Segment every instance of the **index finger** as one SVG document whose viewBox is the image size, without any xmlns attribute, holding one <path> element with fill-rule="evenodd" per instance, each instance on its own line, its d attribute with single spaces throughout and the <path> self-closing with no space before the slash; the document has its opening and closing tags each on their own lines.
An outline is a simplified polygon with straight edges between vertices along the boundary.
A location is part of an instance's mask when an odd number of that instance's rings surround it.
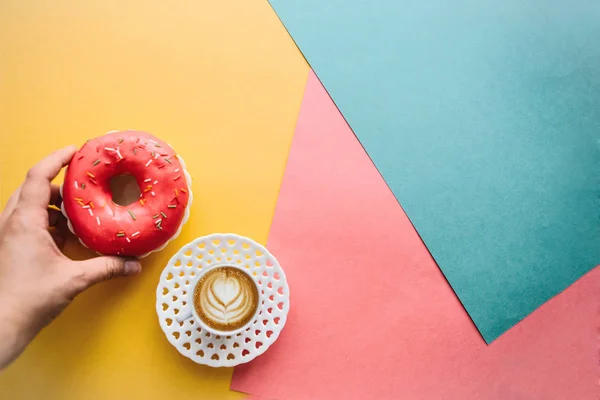
<svg viewBox="0 0 600 400">
<path fill-rule="evenodd" d="M 69 163 L 72 157 L 77 150 L 76 146 L 70 146 L 56 151 L 42 160 L 29 170 L 26 178 L 22 186 L 18 202 L 18 206 L 33 211 L 42 211 L 45 213 L 51 197 L 51 181 L 57 176 L 61 169 Z"/>
<path fill-rule="evenodd" d="M 10 216 L 15 208 L 16 205 L 20 194 L 21 189 L 20 185 L 10 197 L 4 208 L 0 213 L 0 225 L 2 225 L 6 219 Z"/>
</svg>

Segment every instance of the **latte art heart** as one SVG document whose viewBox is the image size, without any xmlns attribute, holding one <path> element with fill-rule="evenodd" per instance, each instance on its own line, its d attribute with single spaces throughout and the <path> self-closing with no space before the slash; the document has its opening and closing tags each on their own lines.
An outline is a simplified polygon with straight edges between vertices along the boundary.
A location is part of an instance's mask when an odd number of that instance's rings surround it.
<svg viewBox="0 0 600 400">
<path fill-rule="evenodd" d="M 252 278 L 244 272 L 232 267 L 219 267 L 209 271 L 199 281 L 194 292 L 194 306 L 199 317 L 210 327 L 223 331 L 229 331 L 237 329 L 247 324 L 254 315 L 258 305 L 258 290 Z"/>
</svg>

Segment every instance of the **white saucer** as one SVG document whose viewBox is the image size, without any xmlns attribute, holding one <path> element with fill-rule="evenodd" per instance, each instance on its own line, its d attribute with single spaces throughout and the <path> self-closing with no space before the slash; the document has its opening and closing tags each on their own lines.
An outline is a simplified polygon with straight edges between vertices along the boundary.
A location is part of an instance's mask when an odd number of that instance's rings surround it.
<svg viewBox="0 0 600 400">
<path fill-rule="evenodd" d="M 170 343 L 183 355 L 197 363 L 215 367 L 232 367 L 252 360 L 266 351 L 275 341 L 284 327 L 289 309 L 289 290 L 284 272 L 275 258 L 266 248 L 248 238 L 232 234 L 213 234 L 198 238 L 184 246 L 172 257 L 162 273 L 157 289 L 156 309 L 161 327 Z M 219 264 L 232 264 L 245 269 L 256 281 L 261 291 L 261 300 L 259 316 L 247 330 L 234 336 L 217 336 L 202 330 L 192 317 L 182 322 L 176 322 L 176 314 L 184 307 L 183 303 L 191 290 L 191 283 L 199 271 Z"/>
</svg>

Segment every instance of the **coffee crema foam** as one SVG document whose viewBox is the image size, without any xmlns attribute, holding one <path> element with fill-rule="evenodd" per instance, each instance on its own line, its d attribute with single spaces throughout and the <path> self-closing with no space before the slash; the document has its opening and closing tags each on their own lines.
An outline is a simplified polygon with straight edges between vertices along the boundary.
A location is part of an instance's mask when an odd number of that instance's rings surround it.
<svg viewBox="0 0 600 400">
<path fill-rule="evenodd" d="M 204 323 L 210 327 L 222 331 L 231 331 L 242 327 L 250 321 L 254 315 L 258 306 L 259 298 L 257 287 L 252 278 L 244 272 L 232 267 L 225 266 L 213 269 L 208 272 L 199 280 L 194 292 L 194 306 L 197 313 Z"/>
</svg>

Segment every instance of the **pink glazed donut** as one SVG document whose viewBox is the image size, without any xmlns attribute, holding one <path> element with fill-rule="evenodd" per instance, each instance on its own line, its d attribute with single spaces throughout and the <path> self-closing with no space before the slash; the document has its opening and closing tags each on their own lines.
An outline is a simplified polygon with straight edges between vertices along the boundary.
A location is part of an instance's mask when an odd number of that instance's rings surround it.
<svg viewBox="0 0 600 400">
<path fill-rule="evenodd" d="M 159 250 L 178 235 L 183 224 L 187 221 L 192 198 L 190 178 L 183 161 L 167 143 L 145 132 L 129 131 L 114 131 L 88 141 L 73 157 L 67 169 L 62 188 L 63 204 L 62 209 L 69 222 L 69 227 L 84 245 L 101 254 L 142 257 L 153 251 Z M 134 177 L 141 192 L 138 200 L 126 206 L 113 203 L 110 185 L 111 178 L 128 173 Z"/>
</svg>

